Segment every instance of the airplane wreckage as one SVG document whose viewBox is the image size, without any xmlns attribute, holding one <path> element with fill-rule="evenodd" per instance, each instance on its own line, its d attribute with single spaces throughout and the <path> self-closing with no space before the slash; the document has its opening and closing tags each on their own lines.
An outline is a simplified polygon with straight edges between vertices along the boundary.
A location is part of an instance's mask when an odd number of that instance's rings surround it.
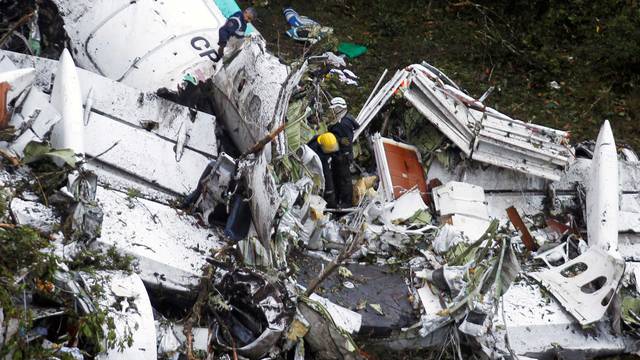
<svg viewBox="0 0 640 360">
<path fill-rule="evenodd" d="M 439 70 L 424 62 L 397 71 L 385 85 L 382 77 L 356 119 L 358 145 L 353 208 L 329 209 L 321 196 L 324 179 L 320 159 L 304 143 L 326 126 L 329 95 L 323 84 L 330 69 L 345 69 L 345 60 L 329 52 L 288 66 L 266 51 L 263 39 L 254 28 L 235 51 L 217 60 L 217 30 L 238 7 L 233 1 L 93 1 L 52 0 L 64 25 L 69 45 L 56 60 L 0 49 L 0 154 L 3 160 L 0 170 L 0 358 L 128 359 L 185 358 L 230 359 L 346 359 L 375 358 L 375 353 L 398 358 L 419 350 L 451 358 L 576 359 L 638 353 L 640 317 L 640 163 L 633 149 L 617 147 L 609 123 L 605 120 L 596 141 L 570 145 L 568 133 L 511 118 L 471 96 Z M 370 130 L 373 119 L 395 116 L 394 109 L 404 109 L 397 129 Z M 181 209 L 175 204 L 202 184 L 192 209 Z"/>
</svg>

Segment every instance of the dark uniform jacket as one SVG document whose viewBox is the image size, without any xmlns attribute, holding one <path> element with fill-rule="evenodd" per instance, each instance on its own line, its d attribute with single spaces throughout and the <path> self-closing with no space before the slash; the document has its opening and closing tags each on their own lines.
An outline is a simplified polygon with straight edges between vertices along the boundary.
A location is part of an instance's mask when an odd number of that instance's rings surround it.
<svg viewBox="0 0 640 360">
<path fill-rule="evenodd" d="M 219 38 L 218 45 L 224 47 L 227 43 L 231 36 L 236 36 L 234 37 L 240 38 L 244 37 L 247 26 L 247 23 L 244 18 L 242 11 L 238 11 L 230 16 L 227 20 L 225 24 L 220 28 L 219 33 Z"/>
<path fill-rule="evenodd" d="M 321 147 L 317 140 L 318 136 L 319 135 L 315 135 L 307 144 L 319 157 L 321 161 L 323 170 L 323 174 L 325 181 L 324 198 L 330 208 L 334 208 L 336 206 L 335 189 L 333 178 L 333 173 L 331 167 L 331 154 L 327 154 L 323 152 Z"/>
<path fill-rule="evenodd" d="M 351 160 L 353 156 L 353 144 L 354 132 L 359 126 L 355 120 L 351 115 L 347 114 L 338 122 L 334 124 L 329 127 L 329 131 L 333 133 L 337 138 L 340 145 L 340 150 L 343 154 L 348 155 Z"/>
</svg>

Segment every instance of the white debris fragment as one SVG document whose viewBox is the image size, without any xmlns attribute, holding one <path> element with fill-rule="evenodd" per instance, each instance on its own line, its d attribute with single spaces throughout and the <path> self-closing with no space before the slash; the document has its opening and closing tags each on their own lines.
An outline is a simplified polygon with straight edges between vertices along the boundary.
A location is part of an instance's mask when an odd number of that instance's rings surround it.
<svg viewBox="0 0 640 360">
<path fill-rule="evenodd" d="M 8 71 L 0 72 L 0 83 L 7 82 L 11 87 L 7 94 L 7 103 L 10 103 L 16 98 L 24 91 L 31 87 L 32 84 L 35 77 L 35 69 L 31 68 L 26 68 L 24 69 L 20 69 Z"/>
<path fill-rule="evenodd" d="M 626 347 L 624 338 L 611 334 L 609 323 L 604 321 L 595 323 L 589 335 L 585 334 L 581 327 L 570 314 L 565 311 L 556 300 L 548 298 L 539 288 L 524 281 L 520 281 L 512 284 L 499 302 L 491 331 L 496 335 L 480 339 L 484 341 L 496 341 L 488 348 L 492 349 L 488 356 L 494 358 L 509 354 L 510 348 L 517 356 L 528 356 L 538 358 L 537 354 L 547 354 L 560 353 L 573 354 L 577 353 L 590 354 L 606 354 L 623 352 Z"/>
<path fill-rule="evenodd" d="M 26 201 L 19 198 L 13 198 L 10 204 L 11 212 L 17 224 L 28 226 L 30 226 L 44 233 L 49 234 L 59 225 L 61 221 L 59 217 L 55 215 L 51 208 L 46 206 L 39 202 L 31 201 Z"/>
<path fill-rule="evenodd" d="M 193 217 L 179 214 L 171 207 L 148 200 L 128 196 L 119 192 L 98 187 L 97 198 L 104 211 L 104 218 L 102 226 L 101 237 L 96 240 L 97 246 L 109 247 L 114 246 L 125 253 L 133 256 L 137 260 L 141 278 L 149 286 L 166 288 L 170 290 L 186 291 L 198 285 L 202 267 L 206 262 L 208 250 L 222 246 L 217 237 L 205 228 L 200 228 Z"/>
<path fill-rule="evenodd" d="M 85 134 L 83 128 L 83 109 L 82 92 L 78 75 L 75 65 L 68 50 L 64 49 L 59 61 L 55 79 L 51 93 L 51 104 L 54 105 L 63 118 L 55 126 L 51 138 L 51 142 L 54 147 L 60 149 L 71 149 L 77 154 L 84 154 L 85 150 L 84 142 Z"/>
<path fill-rule="evenodd" d="M 41 142 L 45 141 L 53 126 L 59 122 L 62 116 L 53 105 L 49 103 L 49 97 L 37 88 L 32 87 L 19 108 L 12 118 L 10 124 L 22 131 L 16 140 L 12 142 L 11 147 L 19 156 L 23 156 L 24 147 L 31 141 L 37 141 Z"/>
<path fill-rule="evenodd" d="M 388 219 L 391 223 L 403 222 L 409 219 L 419 211 L 429 211 L 429 207 L 425 204 L 421 194 L 416 188 L 400 196 L 393 204 L 389 214 Z"/>
<path fill-rule="evenodd" d="M 434 251 L 438 254 L 444 254 L 459 243 L 465 242 L 465 239 L 457 228 L 449 224 L 444 224 L 439 230 L 435 238 L 432 243 Z"/>
<path fill-rule="evenodd" d="M 455 228 L 463 233 L 472 242 L 478 240 L 484 233 L 487 229 L 490 223 L 487 204 L 485 198 L 484 192 L 482 188 L 471 184 L 459 182 L 451 182 L 433 189 L 433 199 L 436 209 L 440 214 L 444 221 L 452 224 Z"/>
<path fill-rule="evenodd" d="M 596 246 L 616 253 L 618 246 L 618 227 L 619 193 L 618 160 L 615 142 L 609 122 L 605 121 L 600 130 L 596 143 L 594 156 L 591 166 L 591 177 L 587 185 L 586 208 L 586 217 L 588 241 L 591 246 Z"/>
<path fill-rule="evenodd" d="M 351 334 L 357 333 L 359 331 L 362 324 L 362 315 L 338 305 L 314 293 L 310 297 L 310 299 L 319 303 L 326 308 L 334 322 L 338 327 Z"/>
<path fill-rule="evenodd" d="M 618 284 L 624 273 L 625 263 L 619 256 L 614 256 L 598 247 L 591 246 L 587 252 L 560 266 L 539 272 L 527 273 L 527 275 L 540 282 L 560 303 L 570 313 L 576 318 L 581 325 L 589 325 L 602 319 L 612 300 L 618 287 Z"/>
<path fill-rule="evenodd" d="M 155 323 L 156 328 L 157 340 L 157 354 L 162 358 L 174 360 L 178 360 L 180 354 L 179 350 L 182 344 L 174 332 L 173 325 L 169 323 L 157 321 Z"/>
<path fill-rule="evenodd" d="M 428 64 L 424 63 L 411 65 L 405 69 L 398 71 L 388 83 L 381 87 L 363 108 L 356 119 L 360 127 L 355 134 L 356 139 L 393 95 L 400 90 L 402 95 L 423 115 L 458 147 L 461 151 L 474 160 L 557 181 L 572 157 L 564 143 L 569 136 L 566 132 L 527 123 L 509 117 L 469 96 L 442 73 Z"/>
<path fill-rule="evenodd" d="M 560 84 L 556 81 L 555 80 L 548 83 L 549 87 L 555 90 L 559 90 L 561 88 Z"/>
<path fill-rule="evenodd" d="M 98 355 L 97 359 L 106 360 L 132 359 L 155 360 L 157 355 L 156 332 L 153 315 L 153 310 L 146 290 L 139 276 L 135 274 L 127 274 L 119 272 L 98 272 L 95 279 L 86 279 L 89 284 L 106 280 L 106 283 L 99 284 L 105 288 L 105 297 L 97 300 L 99 304 L 110 311 L 115 323 L 116 337 L 124 339 L 130 334 L 132 342 L 130 347 L 110 349 L 105 353 Z"/>
</svg>

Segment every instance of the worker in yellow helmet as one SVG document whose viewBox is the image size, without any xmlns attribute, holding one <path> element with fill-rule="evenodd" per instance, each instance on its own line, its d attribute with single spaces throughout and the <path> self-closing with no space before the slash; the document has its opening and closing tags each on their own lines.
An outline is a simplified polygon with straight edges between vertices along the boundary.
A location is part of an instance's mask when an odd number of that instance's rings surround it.
<svg viewBox="0 0 640 360">
<path fill-rule="evenodd" d="M 336 136 L 331 132 L 326 132 L 311 139 L 307 145 L 319 156 L 322 164 L 325 181 L 324 198 L 329 208 L 344 207 L 350 207 L 352 196 L 352 185 L 350 179 L 349 162 L 341 161 L 342 154 L 340 145 Z M 339 178 L 345 176 L 345 172 L 348 176 L 348 181 Z"/>
</svg>

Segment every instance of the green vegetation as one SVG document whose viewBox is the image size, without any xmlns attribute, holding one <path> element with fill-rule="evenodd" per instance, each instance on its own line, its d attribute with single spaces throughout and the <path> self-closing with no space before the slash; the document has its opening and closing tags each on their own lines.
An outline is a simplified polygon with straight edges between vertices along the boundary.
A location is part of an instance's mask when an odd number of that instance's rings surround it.
<svg viewBox="0 0 640 360">
<path fill-rule="evenodd" d="M 99 270 L 104 271 L 117 270 L 124 271 L 128 273 L 132 273 L 134 269 L 133 266 L 134 258 L 130 255 L 120 253 L 114 245 L 105 251 L 98 249 L 96 250 L 84 248 L 67 264 L 70 270 L 94 273 Z"/>
<path fill-rule="evenodd" d="M 94 312 L 86 314 L 80 314 L 72 296 L 58 289 L 54 278 L 55 272 L 63 271 L 60 265 L 63 260 L 54 255 L 49 240 L 33 228 L 22 226 L 0 228 L 0 253 L 13 255 L 0 257 L 0 308 L 3 312 L 5 324 L 12 321 L 18 321 L 18 333 L 0 349 L 0 358 L 12 353 L 14 359 L 34 359 L 46 358 L 54 354 L 54 350 L 44 349 L 39 341 L 28 342 L 25 333 L 42 323 L 35 322 L 32 307 L 23 307 L 23 295 L 32 294 L 64 305 L 65 313 L 62 318 L 69 332 L 62 337 L 72 342 L 76 338 L 90 354 L 96 354 L 108 348 L 122 348 L 132 345 L 132 330 L 125 327 L 123 336 L 117 336 L 113 315 L 110 308 L 97 306 Z M 121 270 L 132 271 L 132 257 L 120 255 L 114 247 L 104 253 L 99 251 L 83 250 L 72 260 L 67 263 L 68 269 L 90 273 L 97 277 L 96 270 Z M 95 302 L 104 297 L 105 291 L 101 284 L 108 280 L 102 276 L 97 279 L 95 283 L 88 288 L 88 298 Z"/>
<path fill-rule="evenodd" d="M 353 105 L 351 112 L 356 113 L 386 67 L 391 72 L 409 64 L 426 61 L 439 68 L 476 98 L 493 85 L 497 90 L 488 99 L 487 104 L 520 119 L 571 131 L 574 141 L 594 138 L 603 119 L 610 119 L 618 143 L 627 143 L 640 150 L 640 141 L 636 124 L 640 111 L 640 10 L 636 0 L 574 1 L 543 0 L 529 1 L 520 0 L 480 1 L 441 1 L 409 0 L 401 2 L 389 0 L 351 0 L 293 1 L 273 0 L 259 10 L 261 21 L 257 26 L 269 43 L 270 50 L 288 60 L 299 59 L 305 48 L 284 35 L 288 27 L 280 10 L 288 3 L 300 13 L 334 28 L 333 45 L 338 40 L 362 44 L 370 48 L 366 54 L 351 61 L 351 69 L 361 77 L 361 88 L 349 88 L 337 94 L 348 97 Z M 397 124 L 392 117 L 390 129 Z M 250 1 L 240 1 L 242 7 Z"/>
</svg>

